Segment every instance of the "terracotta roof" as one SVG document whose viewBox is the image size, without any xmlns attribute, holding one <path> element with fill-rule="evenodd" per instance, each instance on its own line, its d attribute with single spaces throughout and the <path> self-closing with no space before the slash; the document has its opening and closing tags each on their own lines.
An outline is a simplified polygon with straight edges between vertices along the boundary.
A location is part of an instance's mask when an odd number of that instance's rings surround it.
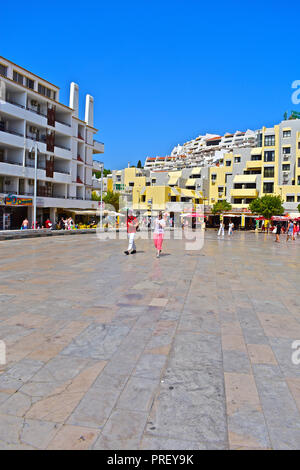
<svg viewBox="0 0 300 470">
<path fill-rule="evenodd" d="M 210 141 L 218 140 L 222 139 L 222 136 L 217 136 L 219 137 L 215 137 L 208 139 L 205 140 Z"/>
</svg>

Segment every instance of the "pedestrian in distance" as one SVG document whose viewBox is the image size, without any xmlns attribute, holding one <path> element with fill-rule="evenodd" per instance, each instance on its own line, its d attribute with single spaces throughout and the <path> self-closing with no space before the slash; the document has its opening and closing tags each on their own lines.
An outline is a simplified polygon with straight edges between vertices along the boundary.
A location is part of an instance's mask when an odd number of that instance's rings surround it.
<svg viewBox="0 0 300 470">
<path fill-rule="evenodd" d="M 290 240 L 289 239 L 290 237 L 293 241 L 294 239 L 294 225 L 293 221 L 290 220 L 288 224 L 287 230 L 287 234 L 286 241 Z"/>
<path fill-rule="evenodd" d="M 228 236 L 231 236 L 233 232 L 234 224 L 230 219 L 228 231 Z"/>
<path fill-rule="evenodd" d="M 165 222 L 166 214 L 164 218 L 163 219 L 162 212 L 159 212 L 159 216 L 155 219 L 154 224 L 154 244 L 157 251 L 156 256 L 158 259 L 160 256 L 160 254 L 162 250 L 162 247 L 164 235 L 164 229 L 166 225 L 166 220 Z"/>
<path fill-rule="evenodd" d="M 25 230 L 29 228 L 29 222 L 27 218 L 25 218 L 22 223 L 21 228 L 21 230 Z"/>
<path fill-rule="evenodd" d="M 223 238 L 224 236 L 224 225 L 223 221 L 220 221 L 220 225 L 218 233 L 218 237 L 222 236 Z"/>
<path fill-rule="evenodd" d="M 279 244 L 280 240 L 281 228 L 282 228 L 280 222 L 278 222 L 276 226 L 276 237 L 275 242 L 278 242 Z"/>
<path fill-rule="evenodd" d="M 127 231 L 129 243 L 128 244 L 128 248 L 125 252 L 124 250 L 125 255 L 134 254 L 136 253 L 136 249 L 135 240 L 134 242 L 136 232 L 138 227 L 138 219 L 134 216 L 132 211 L 130 210 L 128 211 L 127 224 Z"/>
</svg>

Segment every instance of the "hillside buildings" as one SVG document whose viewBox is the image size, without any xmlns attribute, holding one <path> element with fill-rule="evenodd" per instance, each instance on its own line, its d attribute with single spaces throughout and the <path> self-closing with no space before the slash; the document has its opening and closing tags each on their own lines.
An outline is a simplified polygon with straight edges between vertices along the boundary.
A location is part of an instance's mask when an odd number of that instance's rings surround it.
<svg viewBox="0 0 300 470">
<path fill-rule="evenodd" d="M 119 192 L 126 203 L 131 203 L 134 209 L 147 212 L 162 210 L 181 213 L 186 203 L 194 207 L 198 204 L 203 204 L 208 218 L 212 216 L 211 207 L 218 201 L 227 200 L 232 206 L 231 216 L 238 218 L 237 222 L 242 226 L 248 227 L 253 217 L 249 210 L 249 205 L 254 198 L 269 194 L 281 196 L 286 213 L 298 212 L 297 206 L 300 202 L 300 119 L 285 120 L 271 128 L 264 127 L 254 132 L 248 130 L 245 134 L 236 133 L 232 136 L 214 137 L 207 135 L 202 139 L 196 152 L 182 154 L 182 148 L 173 150 L 173 156 L 176 151 L 181 155 L 171 161 L 172 156 L 164 157 L 164 162 L 156 160 L 154 164 L 149 164 L 149 159 L 146 160 L 144 169 L 130 168 L 112 172 L 108 179 L 108 187 Z M 213 150 L 206 150 L 210 146 Z"/>
</svg>

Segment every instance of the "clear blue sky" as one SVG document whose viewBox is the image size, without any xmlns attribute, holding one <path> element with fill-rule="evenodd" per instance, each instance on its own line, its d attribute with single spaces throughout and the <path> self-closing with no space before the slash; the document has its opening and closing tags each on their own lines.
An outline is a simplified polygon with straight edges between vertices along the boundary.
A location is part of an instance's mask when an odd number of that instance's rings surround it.
<svg viewBox="0 0 300 470">
<path fill-rule="evenodd" d="M 175 145 L 206 132 L 222 134 L 227 131 L 252 129 L 280 122 L 285 110 L 300 110 L 300 105 L 296 106 L 291 103 L 291 83 L 300 78 L 300 34 L 299 30 L 300 2 L 292 0 L 288 2 L 247 0 L 241 1 L 160 0 L 118 1 L 87 0 L 83 2 L 60 0 L 27 2 L 16 0 L 1 4 L 1 47 L 0 54 L 61 87 L 61 100 L 67 105 L 69 98 L 69 82 L 76 81 L 80 88 L 80 117 L 83 118 L 85 93 L 91 93 L 95 99 L 95 125 L 99 130 L 97 138 L 105 143 L 104 161 L 106 168 L 114 169 L 137 163 L 138 159 L 144 160 L 146 156 L 167 155 Z"/>
</svg>

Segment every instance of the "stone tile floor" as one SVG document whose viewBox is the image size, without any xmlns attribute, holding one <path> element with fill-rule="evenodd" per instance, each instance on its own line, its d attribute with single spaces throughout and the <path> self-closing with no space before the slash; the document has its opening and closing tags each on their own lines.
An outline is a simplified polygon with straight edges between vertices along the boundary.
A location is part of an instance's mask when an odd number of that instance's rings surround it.
<svg viewBox="0 0 300 470">
<path fill-rule="evenodd" d="M 0 339 L 6 342 L 8 363 L 0 367 L 0 449 L 300 449 L 300 366 L 292 363 L 292 342 L 300 339 L 300 241 L 275 244 L 272 235 L 235 233 L 232 239 L 218 240 L 215 232 L 206 232 L 204 248 L 200 251 L 186 251 L 183 240 L 165 240 L 163 257 L 156 260 L 152 240 L 137 240 L 137 255 L 125 257 L 126 240 L 99 241 L 94 235 L 6 241 L 0 242 Z"/>
</svg>

